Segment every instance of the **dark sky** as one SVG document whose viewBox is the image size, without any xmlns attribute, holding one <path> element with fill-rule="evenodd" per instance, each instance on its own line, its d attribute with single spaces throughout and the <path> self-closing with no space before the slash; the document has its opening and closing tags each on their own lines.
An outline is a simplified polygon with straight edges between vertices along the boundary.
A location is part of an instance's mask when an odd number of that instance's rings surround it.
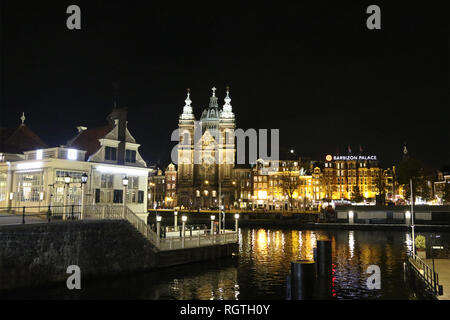
<svg viewBox="0 0 450 320">
<path fill-rule="evenodd" d="M 438 168 L 450 162 L 450 99 L 449 4 L 444 2 L 415 4 L 409 1 L 296 1 L 291 3 L 279 1 L 210 1 L 204 2 L 138 1 L 31 1 L 1 0 L 1 126 L 17 127 L 22 110 L 26 113 L 28 126 L 52 146 L 63 144 L 76 133 L 75 127 L 81 125 L 89 127 L 104 125 L 113 104 L 113 82 L 119 82 L 119 105 L 129 109 L 129 129 L 142 146 L 141 151 L 146 161 L 168 163 L 170 156 L 170 134 L 176 127 L 185 99 L 186 88 L 191 88 L 194 111 L 198 117 L 208 103 L 212 86 L 217 86 L 221 106 L 227 84 L 231 87 L 232 104 L 239 128 L 280 128 L 282 148 L 295 148 L 298 154 L 322 160 L 327 153 L 346 153 L 349 144 L 355 153 L 361 144 L 365 152 L 378 155 L 383 165 L 390 166 L 401 157 L 402 145 L 406 141 L 411 154 Z M 66 28 L 66 8 L 71 4 L 80 5 L 82 12 L 82 31 L 71 31 Z M 380 5 L 382 14 L 382 30 L 369 31 L 366 27 L 366 8 L 371 4 Z"/>
</svg>

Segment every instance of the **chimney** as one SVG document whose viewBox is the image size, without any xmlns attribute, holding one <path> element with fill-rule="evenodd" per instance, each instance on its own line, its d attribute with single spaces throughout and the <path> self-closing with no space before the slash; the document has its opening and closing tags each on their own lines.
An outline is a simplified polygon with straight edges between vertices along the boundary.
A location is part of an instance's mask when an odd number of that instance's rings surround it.
<svg viewBox="0 0 450 320">
<path fill-rule="evenodd" d="M 126 138 L 127 118 L 127 108 L 114 108 L 110 115 L 107 117 L 108 121 L 111 126 L 118 126 L 118 140 L 120 141 L 118 147 L 118 154 L 117 156 L 118 164 L 123 165 L 125 164 L 125 142 Z"/>
</svg>

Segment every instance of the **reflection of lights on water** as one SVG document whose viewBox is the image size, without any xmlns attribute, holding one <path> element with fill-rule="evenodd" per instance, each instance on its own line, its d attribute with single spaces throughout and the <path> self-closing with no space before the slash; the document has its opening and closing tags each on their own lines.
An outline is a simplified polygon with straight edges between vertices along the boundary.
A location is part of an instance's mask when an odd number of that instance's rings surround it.
<svg viewBox="0 0 450 320">
<path fill-rule="evenodd" d="M 355 244 L 354 235 L 354 231 L 349 231 L 349 239 L 348 237 L 349 246 L 350 258 L 353 258 L 354 254 L 354 248 Z"/>
<path fill-rule="evenodd" d="M 314 247 L 316 247 L 316 236 L 314 232 L 312 232 L 311 235 L 311 245 L 312 249 Z"/>
<path fill-rule="evenodd" d="M 303 244 L 302 233 L 303 232 L 299 231 L 299 237 L 298 235 L 299 241 L 299 250 L 301 250 Z"/>
<path fill-rule="evenodd" d="M 239 229 L 238 232 L 238 239 L 239 247 L 239 251 L 242 252 L 243 241 L 242 240 L 242 229 Z"/>
<path fill-rule="evenodd" d="M 283 232 L 282 234 L 281 240 L 282 242 L 282 249 L 284 252 L 285 240 L 285 236 Z"/>
<path fill-rule="evenodd" d="M 267 246 L 267 235 L 265 231 L 266 230 L 261 229 L 259 231 L 258 229 L 257 238 L 258 238 L 257 241 L 258 248 L 266 248 Z"/>
<path fill-rule="evenodd" d="M 406 234 L 406 238 L 405 242 L 408 252 L 412 252 L 412 239 L 411 234 L 407 233 Z"/>
<path fill-rule="evenodd" d="M 253 229 L 251 233 L 251 241 L 252 247 L 254 247 L 255 237 L 255 229 Z"/>
<path fill-rule="evenodd" d="M 270 246 L 271 240 L 270 230 L 268 230 L 267 233 L 267 237 L 268 241 L 267 239 L 267 245 Z"/>
</svg>

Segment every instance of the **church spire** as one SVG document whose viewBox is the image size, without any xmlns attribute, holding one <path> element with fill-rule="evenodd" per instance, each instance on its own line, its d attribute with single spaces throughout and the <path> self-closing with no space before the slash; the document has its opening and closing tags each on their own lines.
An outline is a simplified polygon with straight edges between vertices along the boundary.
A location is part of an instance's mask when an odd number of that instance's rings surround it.
<svg viewBox="0 0 450 320">
<path fill-rule="evenodd" d="M 20 118 L 22 122 L 22 126 L 26 124 L 25 123 L 26 118 L 24 112 L 23 112 L 21 117 Z"/>
<path fill-rule="evenodd" d="M 229 97 L 230 91 L 229 92 L 230 87 L 228 86 L 226 87 L 227 91 L 226 92 L 227 94 L 224 100 L 225 104 L 223 105 L 223 109 L 221 113 L 221 118 L 234 118 L 234 115 L 232 111 L 232 107 L 230 103 L 231 101 L 230 95 Z"/>
<path fill-rule="evenodd" d="M 215 93 L 217 89 L 214 87 L 213 86 L 212 91 L 213 93 L 210 99 L 209 108 L 218 108 L 218 100 Z"/>
<path fill-rule="evenodd" d="M 191 105 L 192 104 L 192 100 L 190 98 L 190 90 L 188 87 L 187 92 L 187 97 L 185 101 L 185 105 L 183 108 L 183 112 L 181 116 L 180 117 L 181 120 L 194 120 L 195 118 L 193 113 L 193 109 Z"/>
</svg>

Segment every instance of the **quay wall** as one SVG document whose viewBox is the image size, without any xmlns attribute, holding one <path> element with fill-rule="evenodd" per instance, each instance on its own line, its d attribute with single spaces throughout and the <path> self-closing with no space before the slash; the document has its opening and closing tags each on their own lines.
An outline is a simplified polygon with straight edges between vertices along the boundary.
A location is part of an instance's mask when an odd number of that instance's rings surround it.
<svg viewBox="0 0 450 320">
<path fill-rule="evenodd" d="M 77 221 L 7 226 L 0 226 L 0 290 L 6 290 L 47 285 L 60 282 L 65 282 L 70 275 L 66 273 L 69 266 L 76 265 L 80 267 L 82 280 L 101 277 L 135 273 L 170 266 L 231 256 L 238 248 L 238 244 L 212 246 L 169 251 L 159 251 L 130 224 L 126 221 L 116 220 L 103 220 L 101 221 Z"/>
</svg>

